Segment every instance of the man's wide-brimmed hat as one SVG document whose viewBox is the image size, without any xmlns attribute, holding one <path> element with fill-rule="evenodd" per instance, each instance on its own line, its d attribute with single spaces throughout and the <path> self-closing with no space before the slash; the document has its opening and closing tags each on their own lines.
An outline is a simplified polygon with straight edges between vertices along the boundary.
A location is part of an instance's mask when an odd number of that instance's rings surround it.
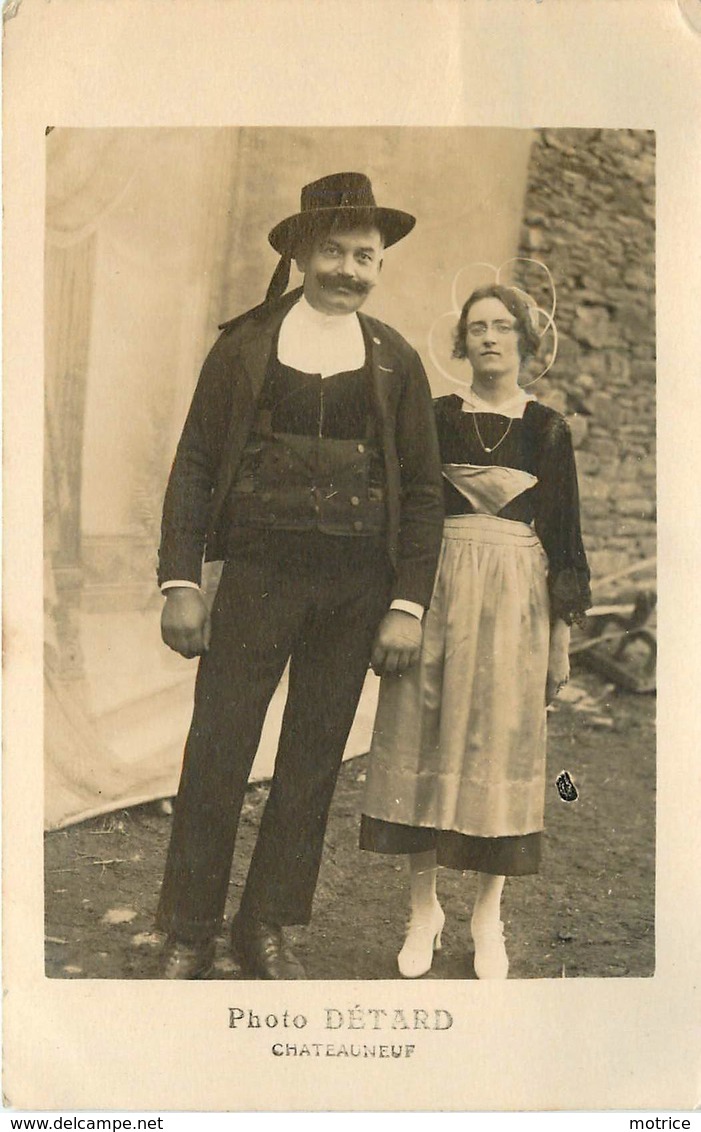
<svg viewBox="0 0 701 1132">
<path fill-rule="evenodd" d="M 359 224 L 376 226 L 382 234 L 385 246 L 391 246 L 409 233 L 415 225 L 415 217 L 403 211 L 376 205 L 370 179 L 365 174 L 354 172 L 343 172 L 329 175 L 304 186 L 301 192 L 300 211 L 277 224 L 269 234 L 269 240 L 274 249 L 284 257 L 293 254 L 300 238 L 313 232 L 318 222 L 323 223 L 328 220 L 330 227 L 339 219 L 345 221 L 357 217 Z"/>
</svg>

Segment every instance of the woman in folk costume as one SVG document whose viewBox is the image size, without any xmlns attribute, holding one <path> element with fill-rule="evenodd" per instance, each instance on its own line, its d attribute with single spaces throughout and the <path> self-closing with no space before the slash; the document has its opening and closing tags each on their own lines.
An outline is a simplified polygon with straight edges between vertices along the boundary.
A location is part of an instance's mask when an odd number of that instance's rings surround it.
<svg viewBox="0 0 701 1132">
<path fill-rule="evenodd" d="M 472 364 L 472 384 L 434 403 L 443 469 L 446 518 L 441 555 L 418 664 L 400 676 L 383 677 L 363 807 L 361 848 L 409 856 L 411 913 L 407 936 L 398 958 L 400 974 L 415 978 L 429 971 L 446 917 L 436 897 L 437 865 L 478 872 L 477 894 L 471 920 L 476 977 L 505 979 L 509 969 L 499 905 L 506 877 L 538 872 L 542 840 L 546 754 L 546 707 L 569 679 L 569 626 L 590 607 L 589 572 L 581 539 L 576 469 L 568 424 L 560 414 L 536 401 L 519 383 L 520 370 L 540 347 L 539 309 L 527 293 L 497 283 L 476 289 L 464 303 L 455 332 L 453 356 Z"/>
</svg>

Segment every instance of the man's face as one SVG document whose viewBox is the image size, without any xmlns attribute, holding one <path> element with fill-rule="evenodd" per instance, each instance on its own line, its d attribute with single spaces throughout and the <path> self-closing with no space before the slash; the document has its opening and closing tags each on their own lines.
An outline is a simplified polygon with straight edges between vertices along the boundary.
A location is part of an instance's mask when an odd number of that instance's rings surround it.
<svg viewBox="0 0 701 1132">
<path fill-rule="evenodd" d="M 376 228 L 359 228 L 344 232 L 333 232 L 314 241 L 309 248 L 296 255 L 297 266 L 304 275 L 304 295 L 312 307 L 327 314 L 348 314 L 359 309 L 376 283 L 381 269 L 384 239 Z"/>
</svg>

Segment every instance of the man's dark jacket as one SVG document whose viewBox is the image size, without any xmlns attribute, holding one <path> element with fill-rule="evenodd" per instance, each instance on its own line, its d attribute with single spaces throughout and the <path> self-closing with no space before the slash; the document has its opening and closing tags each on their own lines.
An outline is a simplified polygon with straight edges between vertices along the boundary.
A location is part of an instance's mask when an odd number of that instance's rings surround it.
<svg viewBox="0 0 701 1132">
<path fill-rule="evenodd" d="M 209 560 L 225 558 L 232 535 L 223 525 L 226 501 L 255 417 L 256 402 L 262 390 L 272 343 L 285 315 L 301 295 L 299 288 L 273 303 L 261 306 L 228 324 L 206 358 L 180 440 L 165 495 L 159 561 L 159 583 L 170 580 L 200 581 L 203 555 Z M 396 574 L 392 596 L 429 605 L 442 532 L 443 508 L 441 473 L 430 388 L 418 354 L 398 333 L 380 321 L 359 313 L 370 356 L 379 438 L 385 461 L 388 553 Z"/>
</svg>

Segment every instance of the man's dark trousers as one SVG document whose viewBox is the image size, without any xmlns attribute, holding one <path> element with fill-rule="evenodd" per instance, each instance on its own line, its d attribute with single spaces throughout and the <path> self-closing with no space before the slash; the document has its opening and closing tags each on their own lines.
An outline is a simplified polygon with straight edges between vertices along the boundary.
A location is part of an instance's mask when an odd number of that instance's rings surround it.
<svg viewBox="0 0 701 1132">
<path fill-rule="evenodd" d="M 314 532 L 245 533 L 225 565 L 213 609 L 211 646 L 199 663 L 192 724 L 188 737 L 157 921 L 159 927 L 185 941 L 200 942 L 217 934 L 223 914 L 240 811 L 268 705 L 289 658 L 289 690 L 272 784 L 262 820 L 241 906 L 241 914 L 272 924 L 301 924 L 309 922 L 333 790 L 367 670 L 374 637 L 390 601 L 391 570 L 384 548 L 368 538 L 336 537 Z"/>
</svg>

